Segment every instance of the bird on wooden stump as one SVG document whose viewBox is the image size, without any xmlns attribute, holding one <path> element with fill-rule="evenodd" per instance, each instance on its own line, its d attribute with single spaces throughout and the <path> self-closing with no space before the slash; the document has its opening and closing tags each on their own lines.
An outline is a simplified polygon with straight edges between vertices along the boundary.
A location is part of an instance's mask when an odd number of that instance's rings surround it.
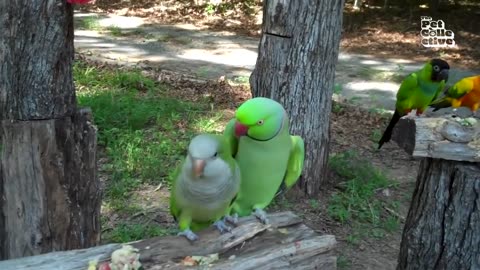
<svg viewBox="0 0 480 270">
<path fill-rule="evenodd" d="M 447 62 L 441 59 L 431 59 L 419 70 L 408 75 L 402 82 L 396 95 L 395 111 L 390 121 L 379 142 L 378 149 L 380 149 L 384 143 L 389 142 L 394 128 L 396 124 L 403 116 L 415 118 L 415 114 L 411 116 L 412 111 L 416 111 L 416 116 L 420 116 L 428 107 L 431 102 L 436 99 L 441 92 L 448 80 L 450 66 Z"/>
</svg>

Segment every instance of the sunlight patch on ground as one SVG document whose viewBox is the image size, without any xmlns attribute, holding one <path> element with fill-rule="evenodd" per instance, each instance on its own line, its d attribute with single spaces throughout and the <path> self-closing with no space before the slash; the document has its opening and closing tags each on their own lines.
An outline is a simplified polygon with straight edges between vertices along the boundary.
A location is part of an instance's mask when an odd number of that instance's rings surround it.
<svg viewBox="0 0 480 270">
<path fill-rule="evenodd" d="M 374 60 L 364 60 L 360 61 L 361 64 L 370 65 L 378 65 L 382 64 L 382 62 Z"/>
<path fill-rule="evenodd" d="M 87 30 L 80 30 L 76 29 L 75 32 L 75 36 L 82 37 L 92 37 L 90 38 L 99 37 L 103 37 L 107 36 L 97 31 Z M 78 42 L 82 41 L 75 38 L 74 41 Z"/>
<path fill-rule="evenodd" d="M 399 84 L 388 82 L 370 82 L 364 81 L 362 82 L 354 82 L 348 83 L 343 87 L 356 91 L 365 91 L 373 89 L 389 92 L 395 92 L 398 90 Z"/>
<path fill-rule="evenodd" d="M 183 59 L 198 60 L 212 63 L 221 64 L 232 66 L 245 67 L 254 68 L 257 56 L 257 54 L 249 50 L 243 49 L 228 50 L 221 52 L 217 52 L 213 51 L 208 53 L 204 50 L 198 49 L 188 49 L 184 50 L 182 54 L 177 55 L 178 57 Z"/>
</svg>

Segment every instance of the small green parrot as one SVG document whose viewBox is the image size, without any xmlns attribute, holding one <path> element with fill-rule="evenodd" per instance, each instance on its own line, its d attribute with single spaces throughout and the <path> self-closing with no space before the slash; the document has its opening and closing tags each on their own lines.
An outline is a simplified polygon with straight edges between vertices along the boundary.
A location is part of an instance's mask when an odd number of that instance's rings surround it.
<svg viewBox="0 0 480 270">
<path fill-rule="evenodd" d="M 432 59 L 425 64 L 421 69 L 408 75 L 402 82 L 396 96 L 396 108 L 388 126 L 380 139 L 378 149 L 380 149 L 383 144 L 390 141 L 393 129 L 400 118 L 408 114 L 413 110 L 416 110 L 416 115 L 418 116 L 424 112 L 432 101 L 435 100 L 444 87 L 448 79 L 450 65 L 446 61 L 439 59 Z"/>
<path fill-rule="evenodd" d="M 299 178 L 303 169 L 304 157 L 304 140 L 299 136 L 290 136 L 289 131 L 289 120 L 286 112 L 281 104 L 269 98 L 259 97 L 248 100 L 237 109 L 235 116 L 227 125 L 224 132 L 224 136 L 229 139 L 229 143 L 232 149 L 232 153 L 240 167 L 242 178 L 239 192 L 232 206 L 232 212 L 234 217 L 253 214 L 264 224 L 268 223 L 267 215 L 263 209 L 267 207 L 281 188 L 287 189 L 293 186 Z"/>
<path fill-rule="evenodd" d="M 205 228 L 212 224 L 222 233 L 231 230 L 231 227 L 225 224 L 225 221 L 235 224 L 237 220 L 229 215 L 231 204 L 239 190 L 240 184 L 240 169 L 233 157 L 227 140 L 221 135 L 205 134 L 201 134 L 194 137 L 191 141 L 188 148 L 188 153 L 181 167 L 177 168 L 177 175 L 173 181 L 170 199 L 170 211 L 176 221 L 178 222 L 180 231 L 177 235 L 184 235 L 188 240 L 195 241 L 199 237 L 193 232 Z"/>
</svg>

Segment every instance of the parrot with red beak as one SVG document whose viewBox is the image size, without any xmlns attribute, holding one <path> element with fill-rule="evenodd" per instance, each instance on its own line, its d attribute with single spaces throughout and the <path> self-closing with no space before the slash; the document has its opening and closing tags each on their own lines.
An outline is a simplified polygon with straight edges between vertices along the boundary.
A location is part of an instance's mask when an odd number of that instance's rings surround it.
<svg viewBox="0 0 480 270">
<path fill-rule="evenodd" d="M 239 216 L 246 216 L 252 214 L 258 218 L 263 224 L 269 223 L 264 209 L 269 205 L 279 191 L 286 190 L 293 186 L 299 178 L 303 169 L 304 157 L 304 140 L 299 136 L 293 136 L 289 134 L 289 121 L 287 113 L 281 104 L 271 98 L 257 97 L 244 102 L 236 111 L 235 118 L 230 121 L 225 128 L 224 135 L 229 141 L 232 153 L 240 168 L 242 179 L 239 192 L 233 203 L 231 213 L 234 217 Z"/>
<path fill-rule="evenodd" d="M 170 199 L 170 211 L 174 218 L 178 223 L 180 231 L 177 235 L 182 235 L 192 242 L 199 238 L 194 232 L 207 227 L 213 224 L 221 233 L 230 231 L 231 227 L 226 224 L 226 221 L 234 224 L 238 221 L 229 215 L 231 204 L 239 189 L 240 183 L 240 170 L 236 162 L 232 156 L 228 141 L 221 135 L 205 134 L 201 134 L 194 137 L 189 144 L 187 156 L 182 164 L 177 170 L 177 175 L 173 180 Z"/>
</svg>

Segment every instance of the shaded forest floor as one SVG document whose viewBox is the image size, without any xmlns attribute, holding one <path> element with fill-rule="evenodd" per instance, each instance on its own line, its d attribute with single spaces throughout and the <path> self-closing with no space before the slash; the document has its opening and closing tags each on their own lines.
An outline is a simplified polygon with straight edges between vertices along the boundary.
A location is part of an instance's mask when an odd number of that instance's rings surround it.
<svg viewBox="0 0 480 270">
<path fill-rule="evenodd" d="M 372 54 L 378 57 L 406 59 L 422 61 L 432 57 L 442 57 L 454 65 L 461 66 L 471 69 L 479 69 L 480 47 L 480 29 L 477 24 L 480 17 L 479 4 L 460 1 L 460 6 L 449 5 L 440 7 L 437 14 L 432 14 L 427 7 L 421 6 L 412 10 L 411 16 L 408 8 L 391 6 L 387 11 L 378 6 L 370 6 L 366 5 L 359 11 L 354 10 L 349 2 L 345 6 L 343 16 L 343 27 L 341 45 L 341 51 L 363 54 Z M 143 17 L 153 24 L 190 23 L 204 29 L 233 32 L 237 34 L 249 36 L 260 36 L 262 19 L 262 12 L 261 1 L 255 0 L 232 0 L 220 5 L 204 4 L 196 6 L 191 4 L 190 0 L 177 1 L 173 0 L 96 0 L 94 4 L 77 7 L 81 11 L 104 12 L 111 14 Z M 452 30 L 455 35 L 456 48 L 426 48 L 421 45 L 420 30 L 420 16 L 432 16 L 434 20 L 440 19 L 444 21 L 447 29 Z"/>
<path fill-rule="evenodd" d="M 124 242 L 155 236 L 175 233 L 176 227 L 168 211 L 169 186 L 172 171 L 184 157 L 186 145 L 193 134 L 200 132 L 221 132 L 225 123 L 231 118 L 236 107 L 251 96 L 246 82 L 234 84 L 224 81 L 194 81 L 175 74 L 158 71 L 147 67 L 141 70 L 92 62 L 78 54 L 74 74 L 80 105 L 91 107 L 99 130 L 99 175 L 104 187 L 105 199 L 102 206 L 102 237 L 104 242 Z M 362 109 L 349 102 L 335 102 L 332 107 L 329 175 L 320 195 L 315 198 L 296 198 L 293 193 L 276 199 L 267 211 L 291 210 L 302 217 L 308 225 L 322 233 L 334 234 L 339 242 L 338 253 L 338 265 L 340 269 L 395 269 L 401 234 L 414 186 L 418 164 L 393 143 L 387 144 L 379 152 L 375 146 L 389 119 L 389 114 L 381 114 L 373 110 Z M 438 15 L 446 22 L 447 28 L 454 30 L 458 49 L 428 50 L 421 46 L 418 35 L 420 11 L 415 12 L 412 22 L 408 24 L 408 13 L 392 9 L 388 13 L 372 8 L 357 13 L 346 7 L 341 47 L 345 51 L 380 56 L 423 60 L 429 57 L 440 56 L 457 65 L 478 69 L 480 35 L 474 27 L 474 11 L 456 10 Z M 143 1 L 97 0 L 96 5 L 81 7 L 125 15 L 145 16 L 152 21 L 165 23 L 188 22 L 205 28 L 226 30 L 245 35 L 258 35 L 261 21 L 259 3 L 246 6 L 240 2 L 224 10 L 212 6 L 192 7 L 180 1 Z"/>
</svg>

